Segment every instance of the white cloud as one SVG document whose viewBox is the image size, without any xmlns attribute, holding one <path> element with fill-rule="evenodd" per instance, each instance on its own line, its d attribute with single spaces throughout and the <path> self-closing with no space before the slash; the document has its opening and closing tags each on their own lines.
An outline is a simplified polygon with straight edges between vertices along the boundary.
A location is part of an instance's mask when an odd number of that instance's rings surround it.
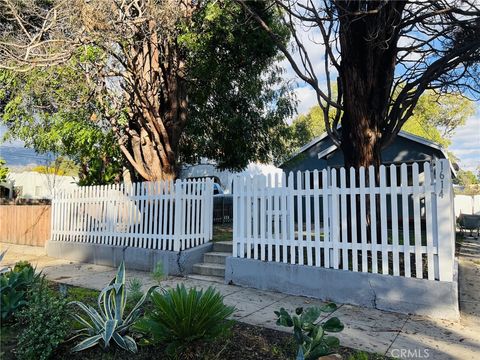
<svg viewBox="0 0 480 360">
<path fill-rule="evenodd" d="M 467 170 L 475 171 L 480 165 L 480 104 L 477 108 L 477 116 L 468 119 L 465 125 L 457 129 L 452 138 L 452 144 L 449 149 L 451 151 L 460 159 L 460 167 Z"/>
<path fill-rule="evenodd" d="M 302 87 L 297 87 L 294 91 L 298 101 L 297 111 L 299 115 L 300 114 L 308 112 L 310 108 L 318 104 L 315 90 L 309 85 L 306 85 Z"/>
</svg>

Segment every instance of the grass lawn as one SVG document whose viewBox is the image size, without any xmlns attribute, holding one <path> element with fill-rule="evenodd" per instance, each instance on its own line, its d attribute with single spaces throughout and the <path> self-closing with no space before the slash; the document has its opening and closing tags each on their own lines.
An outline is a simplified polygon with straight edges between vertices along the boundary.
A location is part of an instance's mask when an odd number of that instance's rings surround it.
<svg viewBox="0 0 480 360">
<path fill-rule="evenodd" d="M 266 360 L 288 360 L 295 359 L 296 351 L 296 346 L 291 334 L 235 322 L 231 330 L 215 341 L 207 343 L 198 343 L 183 352 L 173 359 L 183 359 L 188 360 L 192 359 L 255 360 L 259 359 Z M 74 346 L 74 341 L 63 343 L 53 354 L 52 359 L 67 360 L 82 359 L 126 359 L 130 360 L 139 359 L 168 359 L 165 350 L 165 346 L 140 345 L 137 355 L 122 350 L 114 346 L 107 351 L 98 346 L 78 353 L 71 353 L 70 349 Z M 16 359 L 15 352 L 16 342 L 21 329 L 13 324 L 4 324 L 1 329 L 0 351 L 0 358 L 6 360 Z M 65 293 L 68 300 L 79 300 L 96 307 L 96 299 L 98 295 L 98 291 L 71 286 L 59 285 L 55 283 L 48 283 L 51 290 Z M 342 347 L 338 351 L 345 360 L 352 360 L 387 359 L 381 355 L 365 353 Z M 139 345 L 143 339 L 140 334 L 132 334 Z"/>
<path fill-rule="evenodd" d="M 226 224 L 228 225 L 214 225 L 213 230 L 213 235 L 212 240 L 213 242 L 224 241 L 232 241 L 233 237 L 233 229 L 231 224 Z"/>
</svg>

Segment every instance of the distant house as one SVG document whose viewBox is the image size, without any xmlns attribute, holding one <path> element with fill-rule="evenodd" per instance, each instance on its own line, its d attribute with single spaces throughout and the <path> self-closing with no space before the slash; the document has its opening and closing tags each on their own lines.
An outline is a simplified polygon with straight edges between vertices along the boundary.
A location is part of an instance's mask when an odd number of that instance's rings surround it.
<svg viewBox="0 0 480 360">
<path fill-rule="evenodd" d="M 304 146 L 292 157 L 280 166 L 286 172 L 294 171 L 319 170 L 342 167 L 344 163 L 344 159 L 342 151 L 337 147 L 326 133 L 325 133 Z M 447 155 L 444 149 L 438 144 L 421 137 L 410 134 L 406 132 L 400 131 L 394 142 L 382 151 L 382 163 L 385 165 L 406 163 L 411 164 L 415 162 L 421 163 L 438 159 L 447 159 Z M 456 175 L 455 169 L 451 166 L 452 175 Z"/>
<path fill-rule="evenodd" d="M 42 174 L 37 172 L 27 171 L 17 173 L 13 172 L 9 173 L 7 181 L 1 184 L 2 192 L 3 197 L 9 198 L 36 199 L 52 199 L 54 189 L 59 190 L 73 189 L 77 187 L 78 178 L 70 176 L 63 176 L 51 174 Z"/>
<path fill-rule="evenodd" d="M 220 185 L 223 191 L 227 194 L 232 192 L 232 186 L 233 178 L 238 175 L 258 175 L 279 174 L 283 171 L 273 165 L 254 163 L 250 163 L 246 168 L 246 169 L 240 172 L 236 172 L 228 170 L 222 170 L 218 169 L 215 162 L 207 159 L 202 159 L 201 163 L 194 165 L 184 165 L 181 170 L 179 176 L 180 179 L 194 179 L 206 177 L 212 178 L 215 182 Z"/>
</svg>

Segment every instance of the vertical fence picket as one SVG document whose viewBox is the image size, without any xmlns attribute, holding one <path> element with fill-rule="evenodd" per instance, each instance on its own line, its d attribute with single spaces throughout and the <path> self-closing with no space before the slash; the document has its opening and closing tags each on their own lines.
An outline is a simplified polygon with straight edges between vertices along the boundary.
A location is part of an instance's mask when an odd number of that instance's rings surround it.
<svg viewBox="0 0 480 360">
<path fill-rule="evenodd" d="M 366 224 L 367 224 L 366 201 L 366 189 L 365 168 L 360 166 L 359 173 L 360 195 L 360 222 L 361 230 L 360 228 L 361 238 L 361 246 L 362 272 L 368 272 L 368 262 L 367 231 Z"/>
<path fill-rule="evenodd" d="M 275 257 L 277 262 L 280 261 L 280 242 L 281 238 L 280 233 L 280 195 L 279 180 L 278 173 L 275 173 L 274 178 L 274 190 L 272 193 L 273 197 L 274 213 L 274 222 L 273 227 L 274 235 Z"/>
<path fill-rule="evenodd" d="M 397 172 L 397 167 L 393 163 L 390 167 L 391 191 L 391 212 L 392 234 L 392 247 L 393 269 L 393 276 L 400 276 L 399 257 L 399 251 L 400 253 L 399 244 L 398 219 L 398 195 Z"/>
<path fill-rule="evenodd" d="M 304 265 L 304 255 L 305 247 L 304 249 L 303 226 L 303 190 L 304 190 L 302 178 L 302 174 L 299 170 L 297 173 L 297 218 L 298 216 L 297 224 L 297 228 L 298 238 L 297 236 L 298 244 L 298 262 L 300 265 Z"/>
<path fill-rule="evenodd" d="M 245 255 L 245 251 L 246 251 L 245 247 L 246 225 L 246 201 L 247 201 L 244 190 L 245 186 L 246 177 L 240 177 L 239 180 L 238 194 L 239 198 L 239 215 L 238 219 L 239 225 L 239 255 L 242 259 Z"/>
<path fill-rule="evenodd" d="M 251 253 L 252 247 L 251 249 L 252 243 L 252 178 L 247 176 L 246 180 L 245 193 L 247 201 L 246 202 L 246 257 L 251 259 L 252 255 Z M 271 259 L 268 260 L 271 261 Z"/>
<path fill-rule="evenodd" d="M 290 255 L 290 263 L 293 264 L 295 263 L 295 209 L 294 196 L 295 192 L 294 179 L 294 173 L 290 171 L 288 179 L 288 190 L 289 194 L 288 201 L 289 225 L 289 239 L 290 247 L 289 245 Z"/>
<path fill-rule="evenodd" d="M 435 175 L 436 185 L 435 192 L 436 194 L 438 235 L 437 240 L 438 255 L 439 281 L 453 281 L 454 271 L 455 231 L 453 207 L 453 197 L 451 183 L 451 174 L 448 160 L 437 160 L 435 164 Z"/>
<path fill-rule="evenodd" d="M 320 193 L 319 174 L 318 170 L 313 170 L 313 197 L 314 207 L 313 211 L 314 225 L 315 247 L 315 266 L 320 267 L 321 265 L 321 241 L 320 237 L 321 233 L 320 226 Z"/>
<path fill-rule="evenodd" d="M 370 194 L 369 200 L 370 220 L 370 231 L 371 243 L 372 265 L 372 272 L 376 274 L 378 271 L 378 254 L 377 231 L 377 221 L 376 182 L 375 169 L 373 166 L 369 166 L 368 170 L 369 180 L 369 185 L 368 190 Z"/>
<path fill-rule="evenodd" d="M 419 167 L 417 163 L 414 163 L 412 166 L 413 193 L 412 197 L 413 203 L 414 232 L 415 250 L 415 258 L 416 278 L 423 278 L 422 248 L 421 227 L 420 199 L 419 174 Z"/>
<path fill-rule="evenodd" d="M 282 262 L 285 263 L 287 262 L 287 220 L 288 216 L 287 203 L 287 195 L 288 197 L 286 175 L 283 171 L 282 173 L 281 194 L 281 205 L 282 213 L 281 222 L 282 252 Z"/>
<path fill-rule="evenodd" d="M 253 180 L 252 196 L 253 204 L 253 210 L 252 208 L 253 216 L 253 221 L 252 225 L 253 229 L 252 236 L 254 245 L 253 250 L 253 258 L 258 260 L 258 243 L 259 235 L 258 237 L 259 231 L 259 216 L 258 201 L 259 177 L 254 175 Z"/>
<path fill-rule="evenodd" d="M 339 205 L 338 198 L 339 194 L 337 184 L 337 173 L 336 169 L 331 169 L 331 205 L 332 203 L 331 212 L 331 240 L 333 251 L 333 268 L 338 270 L 339 266 L 339 249 L 340 235 L 339 212 Z"/>
<path fill-rule="evenodd" d="M 409 203 L 408 180 L 408 175 L 407 166 L 404 162 L 401 166 L 401 182 L 402 204 L 402 224 L 403 246 L 404 268 L 404 277 L 411 277 L 410 256 L 410 243 L 409 220 Z"/>
<path fill-rule="evenodd" d="M 169 225 L 168 236 L 162 236 L 161 244 L 162 246 L 162 250 L 167 250 L 171 248 L 172 244 L 175 240 L 175 198 L 176 191 L 175 187 L 175 183 L 173 180 L 169 180 L 168 183 L 169 188 L 168 199 L 168 219 L 169 219 L 168 223 Z M 162 208 L 162 217 L 166 217 L 167 208 Z"/>
<path fill-rule="evenodd" d="M 305 230 L 306 240 L 307 262 L 308 265 L 311 266 L 313 265 L 313 255 L 312 257 L 313 248 L 311 232 L 312 231 L 311 226 L 311 195 L 310 176 L 310 172 L 307 170 L 305 173 Z"/>
<path fill-rule="evenodd" d="M 267 211 L 266 222 L 266 233 L 267 255 L 268 261 L 273 261 L 272 244 L 272 231 L 273 211 L 272 190 L 271 192 L 272 186 L 272 181 L 271 174 L 268 174 L 267 179 L 267 183 L 265 188 L 266 204 Z"/>
<path fill-rule="evenodd" d="M 161 203 L 162 199 L 162 187 L 166 187 L 166 182 L 157 181 L 152 183 L 151 190 L 150 200 L 151 204 L 151 208 L 150 219 L 151 217 L 150 226 L 150 233 L 149 237 L 151 242 L 150 245 L 152 249 L 158 249 L 162 248 L 158 234 L 165 233 L 166 229 L 163 229 L 163 231 L 159 231 L 158 228 L 161 227 L 162 221 L 162 217 L 159 217 L 159 207 Z"/>
<path fill-rule="evenodd" d="M 323 231 L 324 235 L 323 244 L 324 253 L 323 251 L 324 263 L 324 267 L 329 269 L 330 265 L 330 245 L 329 247 L 330 239 L 330 231 L 329 216 L 330 212 L 329 203 L 329 196 L 328 175 L 327 170 L 323 169 L 322 172 L 322 192 L 323 208 L 322 206 L 323 214 Z"/>
<path fill-rule="evenodd" d="M 232 232 L 233 241 L 232 242 L 232 253 L 233 257 L 238 257 L 238 246 L 239 230 L 238 232 L 239 225 L 239 221 L 241 221 L 241 217 L 239 213 L 239 192 L 238 188 L 239 178 L 240 177 L 236 176 L 233 179 L 232 187 L 233 207 L 232 211 L 234 220 L 232 226 L 233 227 Z M 202 211 L 204 214 L 204 207 L 202 207 Z M 202 221 L 202 225 L 205 223 Z"/>
<path fill-rule="evenodd" d="M 352 270 L 357 273 L 359 269 L 358 258 L 358 252 L 357 229 L 357 193 L 356 176 L 356 172 L 355 168 L 351 167 L 349 171 L 350 171 L 350 206 L 351 212 L 350 216 L 351 226 L 351 232 L 352 254 Z"/>
<path fill-rule="evenodd" d="M 382 274 L 389 274 L 388 238 L 387 225 L 388 225 L 387 210 L 387 194 L 386 173 L 386 169 L 384 165 L 381 165 L 379 173 L 380 181 L 379 185 L 380 187 L 380 209 L 381 243 L 382 272 Z"/>
<path fill-rule="evenodd" d="M 346 173 L 345 168 L 342 167 L 340 170 L 340 200 L 341 216 L 340 220 L 341 228 L 341 240 L 342 262 L 342 270 L 349 270 L 349 255 L 348 244 L 349 246 L 348 237 L 348 227 L 347 229 L 348 221 L 347 202 L 348 188 L 346 182 Z"/>
<path fill-rule="evenodd" d="M 428 162 L 424 162 L 424 169 L 425 202 L 426 232 L 427 258 L 427 264 L 428 280 L 435 280 L 434 265 L 434 261 L 433 230 L 433 220 L 432 211 L 433 211 L 432 202 L 431 172 L 430 164 Z"/>
</svg>

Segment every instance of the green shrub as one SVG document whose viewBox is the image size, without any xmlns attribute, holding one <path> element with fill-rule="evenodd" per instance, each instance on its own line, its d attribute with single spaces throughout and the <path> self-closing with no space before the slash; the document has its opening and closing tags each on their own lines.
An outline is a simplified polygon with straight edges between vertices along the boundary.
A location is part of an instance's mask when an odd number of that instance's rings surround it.
<svg viewBox="0 0 480 360">
<path fill-rule="evenodd" d="M 295 315 L 291 315 L 283 308 L 274 312 L 278 316 L 277 325 L 288 327 L 293 327 L 295 341 L 297 342 L 298 347 L 297 360 L 315 360 L 322 356 L 332 354 L 339 346 L 339 341 L 336 337 L 327 335 L 328 332 L 338 332 L 342 331 L 344 327 L 338 318 L 334 317 L 323 323 L 316 322 L 322 312 L 331 312 L 336 310 L 336 305 L 332 303 L 319 307 L 315 307 L 309 308 L 304 311 L 301 307 L 295 310 Z"/>
<path fill-rule="evenodd" d="M 143 284 L 141 280 L 136 278 L 134 278 L 128 281 L 128 300 L 129 304 L 132 303 L 137 303 L 142 297 L 143 296 L 142 287 Z"/>
<path fill-rule="evenodd" d="M 98 297 L 98 311 L 94 308 L 81 302 L 77 301 L 70 302 L 70 304 L 78 306 L 85 314 L 86 318 L 72 312 L 72 316 L 84 327 L 76 331 L 78 336 L 87 337 L 75 346 L 71 351 L 81 351 L 103 342 L 104 349 L 108 348 L 112 339 L 117 345 L 126 350 L 133 352 L 137 352 L 137 346 L 135 340 L 131 337 L 127 335 L 134 322 L 140 317 L 143 304 L 157 286 L 154 286 L 150 288 L 133 308 L 128 316 L 124 317 L 125 308 L 127 300 L 127 293 L 125 283 L 125 267 L 123 261 L 118 269 L 116 276 L 100 293 Z"/>
<path fill-rule="evenodd" d="M 36 272 L 31 266 L 27 266 L 18 271 L 13 270 L 0 275 L 0 299 L 1 317 L 2 321 L 8 321 L 27 303 L 27 293 L 29 288 L 39 281 L 41 274 Z"/>
<path fill-rule="evenodd" d="M 18 261 L 14 266 L 13 272 L 20 272 L 24 269 L 26 268 L 30 268 L 33 269 L 32 265 L 27 261 Z"/>
<path fill-rule="evenodd" d="M 163 265 L 162 261 L 158 261 L 155 266 L 153 271 L 151 275 L 153 279 L 154 280 L 160 284 L 161 281 L 164 280 L 165 276 L 163 269 Z"/>
<path fill-rule="evenodd" d="M 38 360 L 48 359 L 58 346 L 65 338 L 69 330 L 68 313 L 67 302 L 63 299 L 54 296 L 48 289 L 43 280 L 31 289 L 31 296 L 23 310 L 18 315 L 20 321 L 24 327 L 19 336 L 17 358 L 23 360 L 40 359 Z"/>
<path fill-rule="evenodd" d="M 231 327 L 232 323 L 226 319 L 234 312 L 235 308 L 224 305 L 222 295 L 213 288 L 209 288 L 204 292 L 194 288 L 187 291 L 182 284 L 174 289 L 164 290 L 163 293 L 156 292 L 152 294 L 153 309 L 137 322 L 134 328 L 146 334 L 152 343 L 168 343 L 167 351 L 172 354 L 172 350 L 180 350 L 199 340 L 205 341 L 212 340 L 224 333 Z"/>
</svg>

